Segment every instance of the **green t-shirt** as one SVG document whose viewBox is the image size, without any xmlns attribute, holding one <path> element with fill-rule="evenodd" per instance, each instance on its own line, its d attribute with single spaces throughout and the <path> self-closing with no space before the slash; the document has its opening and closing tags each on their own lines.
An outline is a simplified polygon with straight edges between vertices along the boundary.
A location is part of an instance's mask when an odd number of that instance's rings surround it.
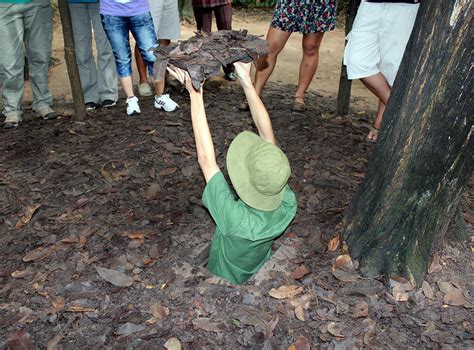
<svg viewBox="0 0 474 350">
<path fill-rule="evenodd" d="M 31 0 L 0 0 L 0 3 L 10 3 L 25 4 L 30 3 L 33 1 Z"/>
<path fill-rule="evenodd" d="M 233 283 L 241 284 L 248 280 L 253 274 L 257 272 L 264 263 L 271 256 L 273 240 L 284 232 L 296 214 L 297 205 L 295 195 L 290 188 L 286 185 L 283 200 L 279 208 L 273 211 L 267 212 L 254 209 L 246 205 L 239 199 L 235 199 L 222 172 L 218 172 L 209 181 L 204 191 L 202 200 L 204 205 L 209 211 L 216 224 L 216 229 L 212 239 L 208 265 L 208 271 Z"/>
</svg>

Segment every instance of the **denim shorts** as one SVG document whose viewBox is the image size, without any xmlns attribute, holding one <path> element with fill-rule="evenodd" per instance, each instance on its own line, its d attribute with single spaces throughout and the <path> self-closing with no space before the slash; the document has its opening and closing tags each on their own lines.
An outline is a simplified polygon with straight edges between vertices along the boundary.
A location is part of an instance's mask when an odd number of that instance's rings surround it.
<svg viewBox="0 0 474 350">
<path fill-rule="evenodd" d="M 115 58 L 118 75 L 122 78 L 127 77 L 132 75 L 132 69 L 131 64 L 132 60 L 132 56 L 129 39 L 129 32 L 131 32 L 137 44 L 138 48 L 145 63 L 147 65 L 150 77 L 153 77 L 153 67 L 156 57 L 150 49 L 158 47 L 158 44 L 151 14 L 148 12 L 144 14 L 129 17 L 121 16 L 101 15 L 102 23 L 107 36 L 112 48 Z"/>
</svg>

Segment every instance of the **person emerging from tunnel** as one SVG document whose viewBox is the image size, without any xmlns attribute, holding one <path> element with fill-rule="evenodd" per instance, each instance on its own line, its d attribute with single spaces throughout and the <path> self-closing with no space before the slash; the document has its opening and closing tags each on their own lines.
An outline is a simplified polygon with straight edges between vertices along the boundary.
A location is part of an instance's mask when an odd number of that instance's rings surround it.
<svg viewBox="0 0 474 350">
<path fill-rule="evenodd" d="M 198 161 L 207 183 L 202 198 L 204 206 L 208 209 L 216 224 L 216 229 L 212 239 L 208 265 L 208 271 L 233 283 L 242 284 L 254 275 L 271 255 L 273 241 L 284 232 L 296 214 L 297 204 L 295 195 L 287 184 L 291 171 L 287 157 L 276 145 L 271 122 L 267 111 L 251 82 L 250 73 L 250 64 L 234 63 L 236 73 L 245 93 L 253 119 L 260 136 L 248 131 L 244 131 L 237 135 L 230 145 L 226 159 L 227 170 L 233 187 L 237 194 L 236 199 L 217 163 L 212 139 L 208 124 L 204 107 L 202 86 L 199 91 L 194 90 L 188 73 L 176 67 L 168 68 L 169 72 L 184 84 L 190 95 L 191 105 L 191 115 L 195 139 Z"/>
</svg>

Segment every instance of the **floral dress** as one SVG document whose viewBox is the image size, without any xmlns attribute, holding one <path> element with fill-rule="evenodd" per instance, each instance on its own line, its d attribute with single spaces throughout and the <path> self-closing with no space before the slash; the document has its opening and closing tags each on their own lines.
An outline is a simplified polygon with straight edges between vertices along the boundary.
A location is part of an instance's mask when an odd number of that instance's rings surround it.
<svg viewBox="0 0 474 350">
<path fill-rule="evenodd" d="M 299 32 L 304 34 L 331 31 L 335 28 L 336 18 L 336 0 L 277 0 L 277 1 L 271 26 L 286 32 Z"/>
</svg>

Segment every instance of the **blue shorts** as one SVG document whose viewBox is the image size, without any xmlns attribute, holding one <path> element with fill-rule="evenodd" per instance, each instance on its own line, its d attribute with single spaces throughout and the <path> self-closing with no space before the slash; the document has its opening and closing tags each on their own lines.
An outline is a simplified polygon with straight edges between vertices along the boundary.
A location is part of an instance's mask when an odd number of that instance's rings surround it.
<svg viewBox="0 0 474 350">
<path fill-rule="evenodd" d="M 101 15 L 102 23 L 107 36 L 112 48 L 115 58 L 116 66 L 119 77 L 124 78 L 132 75 L 132 56 L 129 39 L 129 32 L 131 32 L 137 44 L 137 46 L 145 63 L 148 67 L 149 75 L 153 77 L 153 67 L 156 57 L 150 49 L 158 47 L 158 44 L 151 14 L 148 12 L 144 14 L 129 17 L 121 16 Z"/>
</svg>

